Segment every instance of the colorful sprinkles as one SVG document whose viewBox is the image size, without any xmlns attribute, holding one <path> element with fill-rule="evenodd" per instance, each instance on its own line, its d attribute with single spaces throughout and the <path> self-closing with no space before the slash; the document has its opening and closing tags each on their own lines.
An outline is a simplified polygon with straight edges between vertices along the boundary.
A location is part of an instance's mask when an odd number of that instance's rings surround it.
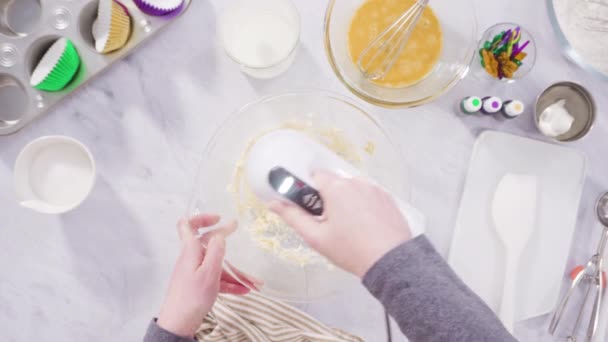
<svg viewBox="0 0 608 342">
<path fill-rule="evenodd" d="M 522 34 L 520 26 L 514 29 L 510 29 L 497 35 L 490 41 L 486 41 L 483 46 L 479 51 L 482 66 L 488 74 L 497 79 L 512 79 L 515 73 L 523 64 L 523 62 L 527 55 L 524 51 L 531 43 L 529 40 L 521 44 Z"/>
</svg>

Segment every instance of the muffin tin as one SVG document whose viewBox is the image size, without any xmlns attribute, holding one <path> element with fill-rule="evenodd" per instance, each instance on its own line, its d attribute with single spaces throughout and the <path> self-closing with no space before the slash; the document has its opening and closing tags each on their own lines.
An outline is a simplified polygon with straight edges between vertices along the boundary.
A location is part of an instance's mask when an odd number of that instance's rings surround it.
<svg viewBox="0 0 608 342">
<path fill-rule="evenodd" d="M 120 50 L 107 54 L 101 54 L 96 51 L 93 35 L 93 24 L 97 16 L 98 0 L 83 1 L 79 0 L 0 0 L 0 135 L 6 135 L 16 132 L 37 117 L 45 113 L 71 93 L 85 84 L 113 63 L 125 57 L 144 41 L 151 37 L 185 13 L 192 0 L 185 0 L 180 8 L 169 15 L 158 17 L 146 14 L 139 9 L 134 0 L 124 0 L 120 1 L 128 10 L 131 17 L 131 35 L 126 45 Z M 35 89 L 30 84 L 30 78 L 34 69 L 50 46 L 61 37 L 69 38 L 75 46 L 82 61 L 79 71 L 71 83 L 64 89 L 58 92 L 47 92 Z"/>
</svg>

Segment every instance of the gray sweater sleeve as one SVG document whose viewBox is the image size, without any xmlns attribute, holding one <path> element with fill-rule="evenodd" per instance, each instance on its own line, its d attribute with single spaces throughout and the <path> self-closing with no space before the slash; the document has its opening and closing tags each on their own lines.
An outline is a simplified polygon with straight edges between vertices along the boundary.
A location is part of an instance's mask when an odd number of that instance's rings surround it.
<svg viewBox="0 0 608 342">
<path fill-rule="evenodd" d="M 385 307 L 389 313 L 398 323 L 402 332 L 413 342 L 424 341 L 440 342 L 445 341 L 453 342 L 462 341 L 490 342 L 517 341 L 506 330 L 491 309 L 463 283 L 436 251 L 425 236 L 420 236 L 395 248 L 389 252 L 370 269 L 364 277 L 363 282 L 367 288 Z"/>
<path fill-rule="evenodd" d="M 149 325 L 145 336 L 142 342 L 194 342 L 197 341 L 193 338 L 189 338 L 178 336 L 162 328 L 157 324 L 155 318 Z"/>
</svg>

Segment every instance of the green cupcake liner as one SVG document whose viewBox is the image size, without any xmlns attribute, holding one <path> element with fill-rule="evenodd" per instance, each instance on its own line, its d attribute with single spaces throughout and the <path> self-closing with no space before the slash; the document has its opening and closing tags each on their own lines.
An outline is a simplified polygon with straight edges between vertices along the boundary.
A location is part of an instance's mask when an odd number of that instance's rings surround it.
<svg viewBox="0 0 608 342">
<path fill-rule="evenodd" d="M 45 91 L 54 92 L 63 90 L 74 78 L 77 73 L 81 63 L 81 60 L 75 47 L 71 41 L 67 40 L 65 48 L 63 53 L 52 70 L 42 82 L 34 86 L 34 88 Z"/>
</svg>

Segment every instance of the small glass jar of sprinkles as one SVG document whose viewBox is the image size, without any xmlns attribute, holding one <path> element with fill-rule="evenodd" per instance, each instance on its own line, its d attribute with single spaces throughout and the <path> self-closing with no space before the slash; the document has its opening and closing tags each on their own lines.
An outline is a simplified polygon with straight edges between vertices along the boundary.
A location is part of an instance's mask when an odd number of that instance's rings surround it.
<svg viewBox="0 0 608 342">
<path fill-rule="evenodd" d="M 520 25 L 512 23 L 501 23 L 488 28 L 484 33 L 479 45 L 476 61 L 472 66 L 472 72 L 478 79 L 483 80 L 492 79 L 497 81 L 510 83 L 520 79 L 528 74 L 534 66 L 536 61 L 536 45 L 534 39 L 531 34 Z"/>
</svg>

